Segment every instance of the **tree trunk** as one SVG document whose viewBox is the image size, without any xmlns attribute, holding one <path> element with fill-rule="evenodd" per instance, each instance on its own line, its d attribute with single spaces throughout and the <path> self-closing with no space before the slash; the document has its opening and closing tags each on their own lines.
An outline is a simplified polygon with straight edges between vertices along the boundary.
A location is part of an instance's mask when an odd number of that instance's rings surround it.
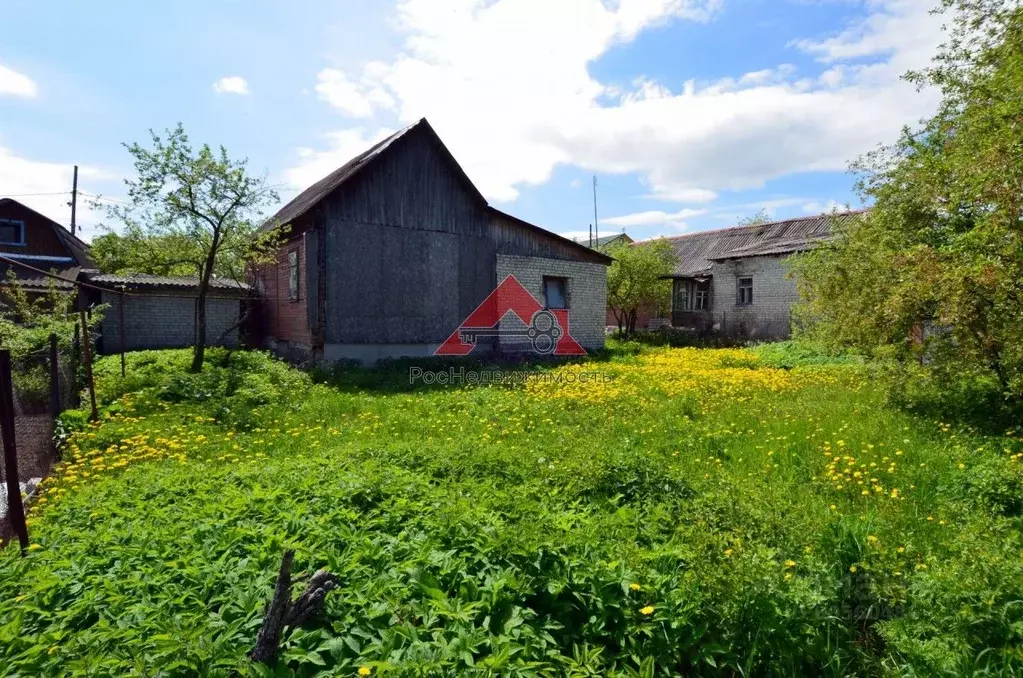
<svg viewBox="0 0 1023 678">
<path fill-rule="evenodd" d="M 204 362 L 206 341 L 206 291 L 201 284 L 199 294 L 196 301 L 197 305 L 196 312 L 196 340 L 193 352 L 193 360 L 191 366 L 192 373 L 198 373 L 202 371 Z"/>
</svg>

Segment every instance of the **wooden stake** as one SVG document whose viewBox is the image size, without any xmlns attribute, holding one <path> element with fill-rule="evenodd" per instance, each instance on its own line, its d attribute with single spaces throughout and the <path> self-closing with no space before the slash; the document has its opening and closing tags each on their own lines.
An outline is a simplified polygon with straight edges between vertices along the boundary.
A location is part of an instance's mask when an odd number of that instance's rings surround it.
<svg viewBox="0 0 1023 678">
<path fill-rule="evenodd" d="M 98 421 L 98 413 L 92 365 L 91 342 L 85 309 L 80 309 L 80 321 L 82 329 L 82 342 L 84 363 L 86 371 L 87 386 L 89 391 L 91 410 L 90 421 Z"/>
<path fill-rule="evenodd" d="M 21 550 L 23 557 L 29 544 L 26 522 L 19 481 L 16 444 L 13 387 L 10 350 L 1 350 L 0 355 L 0 426 L 4 450 L 8 511 L 8 520 L 19 539 Z"/>
<path fill-rule="evenodd" d="M 51 334 L 49 340 L 50 383 L 50 406 L 51 414 L 55 417 L 59 415 L 61 407 L 60 394 L 60 387 L 58 357 L 58 340 L 56 334 Z"/>
</svg>

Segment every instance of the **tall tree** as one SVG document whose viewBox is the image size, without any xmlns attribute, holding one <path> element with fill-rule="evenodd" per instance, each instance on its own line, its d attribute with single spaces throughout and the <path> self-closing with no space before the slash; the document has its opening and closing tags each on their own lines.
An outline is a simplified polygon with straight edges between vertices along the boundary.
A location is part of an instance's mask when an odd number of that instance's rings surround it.
<svg viewBox="0 0 1023 678">
<path fill-rule="evenodd" d="M 940 8 L 952 18 L 950 35 L 929 68 L 906 76 L 921 87 L 938 88 L 943 96 L 936 114 L 916 129 L 906 129 L 896 143 L 864 156 L 855 166 L 861 172 L 860 191 L 874 206 L 869 215 L 843 230 L 834 246 L 797 259 L 796 272 L 807 302 L 800 312 L 820 339 L 902 358 L 919 358 L 934 378 L 975 384 L 987 380 L 1009 401 L 1023 401 L 1023 95 L 1023 11 L 1018 2 L 1003 0 L 946 0 Z"/>
<path fill-rule="evenodd" d="M 240 280 L 244 274 L 244 261 L 263 258 L 272 250 L 276 229 L 261 233 L 259 229 L 261 211 L 279 199 L 265 179 L 250 176 L 246 170 L 247 160 L 233 160 L 222 145 L 216 153 L 208 144 L 194 150 L 180 122 L 163 137 L 152 131 L 149 148 L 136 143 L 125 145 L 134 160 L 136 178 L 127 180 L 129 203 L 106 208 L 109 214 L 120 222 L 121 235 L 107 243 L 111 262 L 120 267 L 193 274 L 198 279 L 196 314 L 197 336 L 191 369 L 196 372 L 202 369 L 207 341 L 206 302 L 213 276 L 218 273 Z"/>
<path fill-rule="evenodd" d="M 664 238 L 633 245 L 618 242 L 604 252 L 614 258 L 607 275 L 607 302 L 615 317 L 620 331 L 628 335 L 634 332 L 639 309 L 645 307 L 655 307 L 670 300 L 671 282 L 667 277 L 673 272 L 675 264 L 673 248 Z"/>
</svg>

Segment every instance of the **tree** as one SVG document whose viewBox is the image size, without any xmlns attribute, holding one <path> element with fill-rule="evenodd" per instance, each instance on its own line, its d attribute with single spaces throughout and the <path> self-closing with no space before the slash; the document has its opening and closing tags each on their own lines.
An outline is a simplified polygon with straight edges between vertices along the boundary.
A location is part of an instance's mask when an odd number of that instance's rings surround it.
<svg viewBox="0 0 1023 678">
<path fill-rule="evenodd" d="M 917 129 L 906 129 L 896 143 L 868 154 L 853 166 L 860 172 L 859 191 L 874 206 L 868 215 L 841 230 L 834 246 L 798 258 L 794 264 L 806 303 L 798 311 L 815 336 L 832 344 L 858 347 L 872 353 L 893 356 L 908 366 L 915 357 L 940 384 L 991 382 L 1004 402 L 1023 401 L 1023 232 L 1023 56 L 1023 11 L 1016 2 L 997 0 L 946 0 L 940 9 L 953 17 L 951 33 L 929 68 L 906 76 L 918 85 L 940 89 L 942 99 L 936 114 Z"/>
<path fill-rule="evenodd" d="M 750 226 L 770 223 L 772 219 L 765 208 L 761 208 L 759 211 L 747 217 L 739 218 L 736 223 L 737 226 Z"/>
<path fill-rule="evenodd" d="M 646 306 L 656 306 L 670 299 L 671 283 L 668 278 L 675 268 L 674 253 L 669 242 L 664 238 L 633 245 L 614 243 L 605 253 L 614 258 L 607 275 L 607 296 L 608 304 L 614 314 L 620 331 L 628 335 L 634 332 L 639 308 Z"/>
<path fill-rule="evenodd" d="M 279 230 L 259 231 L 261 210 L 279 199 L 264 178 L 250 177 L 246 170 L 247 160 L 233 160 L 222 145 L 216 153 L 207 144 L 194 151 L 180 122 L 162 138 L 151 130 L 151 148 L 135 143 L 125 146 L 133 157 L 137 179 L 127 180 L 129 203 L 106 208 L 109 214 L 121 223 L 121 234 L 102 242 L 100 251 L 107 266 L 155 272 L 190 272 L 198 278 L 196 312 L 197 338 L 193 353 L 192 371 L 202 371 L 206 342 L 206 300 L 214 274 L 227 275 L 237 280 L 243 278 L 245 261 L 266 259 L 273 250 Z"/>
</svg>

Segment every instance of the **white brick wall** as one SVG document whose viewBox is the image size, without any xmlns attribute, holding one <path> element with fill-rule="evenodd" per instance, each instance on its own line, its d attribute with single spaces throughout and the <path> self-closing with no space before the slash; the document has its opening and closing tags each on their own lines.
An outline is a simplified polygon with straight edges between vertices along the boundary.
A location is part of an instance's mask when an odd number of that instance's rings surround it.
<svg viewBox="0 0 1023 678">
<path fill-rule="evenodd" d="M 168 292 L 160 291 L 158 296 L 125 296 L 124 300 L 125 350 L 134 350 L 188 347 L 194 345 L 195 331 L 195 300 L 193 296 L 168 296 Z M 241 305 L 239 298 L 208 298 L 207 303 L 207 340 L 211 346 L 227 329 L 238 322 Z M 120 294 L 103 292 L 102 303 L 109 305 L 101 324 L 103 353 L 120 353 Z M 236 345 L 239 333 L 235 328 L 227 336 L 221 345 Z"/>
<path fill-rule="evenodd" d="M 789 277 L 789 269 L 784 263 L 785 256 L 764 256 L 715 262 L 712 271 L 712 307 L 713 321 L 721 332 L 729 335 L 769 339 L 789 337 L 791 320 L 791 307 L 800 299 L 795 280 Z M 753 281 L 753 303 L 748 306 L 737 306 L 737 280 L 741 277 L 751 277 Z"/>
<path fill-rule="evenodd" d="M 606 305 L 607 267 L 601 264 L 523 256 L 499 255 L 497 257 L 497 279 L 499 283 L 511 274 L 543 305 L 543 276 L 567 277 L 570 334 L 586 349 L 598 349 L 604 347 Z M 502 340 L 501 348 L 505 350 L 524 349 L 528 344 L 528 340 Z M 520 324 L 509 319 L 502 322 L 502 328 Z"/>
</svg>

